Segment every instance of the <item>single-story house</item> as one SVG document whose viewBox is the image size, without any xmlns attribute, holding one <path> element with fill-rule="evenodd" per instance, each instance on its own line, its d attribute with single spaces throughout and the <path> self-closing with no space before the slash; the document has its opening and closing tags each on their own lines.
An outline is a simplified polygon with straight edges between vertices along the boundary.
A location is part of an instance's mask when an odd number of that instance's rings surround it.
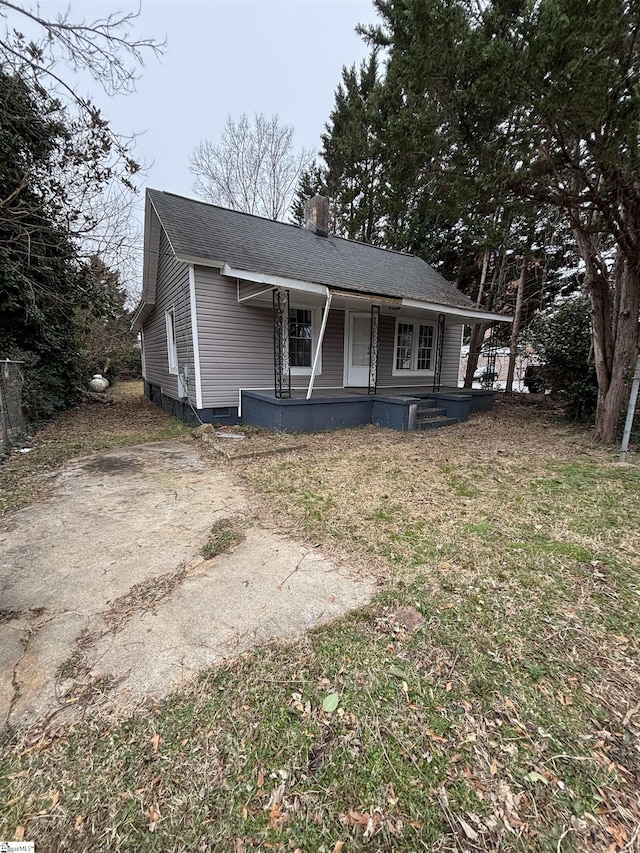
<svg viewBox="0 0 640 853">
<path fill-rule="evenodd" d="M 142 298 L 132 325 L 141 334 L 145 394 L 166 409 L 191 421 L 227 424 L 249 423 L 280 431 L 316 430 L 373 423 L 401 430 L 433 427 L 465 419 L 470 411 L 491 408 L 494 398 L 490 391 L 460 391 L 457 386 L 464 323 L 510 321 L 508 317 L 478 310 L 472 302 L 420 258 L 331 235 L 328 230 L 328 200 L 318 195 L 308 202 L 305 227 L 273 221 L 160 191 L 146 191 Z"/>
</svg>

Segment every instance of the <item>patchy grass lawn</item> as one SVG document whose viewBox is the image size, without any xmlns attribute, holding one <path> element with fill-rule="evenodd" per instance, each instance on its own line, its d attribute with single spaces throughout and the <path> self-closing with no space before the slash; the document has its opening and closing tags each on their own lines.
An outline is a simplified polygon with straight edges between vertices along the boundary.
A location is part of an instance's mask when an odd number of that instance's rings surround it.
<svg viewBox="0 0 640 853">
<path fill-rule="evenodd" d="M 370 428 L 309 437 L 303 448 L 283 456 L 225 462 L 252 488 L 261 515 L 359 566 L 387 574 L 379 598 L 368 607 L 289 646 L 273 645 L 204 675 L 189 690 L 120 722 L 93 717 L 69 731 L 18 733 L 5 741 L 1 794 L 0 837 L 33 839 L 41 850 L 248 851 L 252 850 L 313 851 L 609 851 L 638 849 L 640 820 L 639 503 L 640 472 L 634 465 L 619 466 L 584 433 L 532 408 L 503 403 L 494 412 L 441 432 L 403 435 Z"/>
<path fill-rule="evenodd" d="M 28 505 L 46 494 L 51 472 L 68 459 L 100 450 L 152 441 L 174 440 L 189 436 L 192 432 L 185 424 L 167 415 L 143 396 L 142 382 L 122 382 L 107 391 L 103 402 L 89 400 L 52 421 L 23 444 L 32 450 L 23 454 L 16 449 L 0 466 L 0 514 Z"/>
</svg>

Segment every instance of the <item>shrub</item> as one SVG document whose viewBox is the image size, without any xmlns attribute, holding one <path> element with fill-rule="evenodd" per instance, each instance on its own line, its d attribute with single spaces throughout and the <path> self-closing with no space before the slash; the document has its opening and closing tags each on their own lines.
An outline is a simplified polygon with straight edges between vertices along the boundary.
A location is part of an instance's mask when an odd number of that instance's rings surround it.
<svg viewBox="0 0 640 853">
<path fill-rule="evenodd" d="M 584 421 L 592 420 L 595 414 L 597 399 L 597 382 L 595 369 L 591 356 L 591 325 L 589 300 L 582 295 L 569 299 L 536 320 L 530 329 L 531 342 L 542 358 L 541 380 L 545 387 L 564 401 L 568 419 Z"/>
</svg>

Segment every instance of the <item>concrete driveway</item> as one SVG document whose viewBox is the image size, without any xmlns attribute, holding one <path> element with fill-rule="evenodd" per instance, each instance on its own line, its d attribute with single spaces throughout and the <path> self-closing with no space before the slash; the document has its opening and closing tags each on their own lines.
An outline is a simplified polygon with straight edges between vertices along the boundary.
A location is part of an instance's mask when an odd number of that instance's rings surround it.
<svg viewBox="0 0 640 853">
<path fill-rule="evenodd" d="M 243 492 L 227 474 L 186 444 L 156 443 L 109 451 L 70 463 L 56 476 L 54 497 L 0 520 L 0 724 L 16 726 L 73 716 L 96 705 L 127 707 L 151 698 L 158 699 L 183 686 L 200 671 L 272 638 L 291 638 L 366 602 L 373 595 L 374 581 L 337 569 L 315 550 L 274 534 L 255 521 Z M 242 540 L 229 551 L 205 561 L 199 554 L 215 524 L 234 527 Z"/>
</svg>

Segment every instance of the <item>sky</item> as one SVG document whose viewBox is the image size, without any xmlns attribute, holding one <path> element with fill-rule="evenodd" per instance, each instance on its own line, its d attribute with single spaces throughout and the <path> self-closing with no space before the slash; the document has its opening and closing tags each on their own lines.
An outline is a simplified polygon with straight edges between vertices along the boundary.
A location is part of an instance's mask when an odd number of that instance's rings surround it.
<svg viewBox="0 0 640 853">
<path fill-rule="evenodd" d="M 157 59 L 149 54 L 133 94 L 108 99 L 97 85 L 85 75 L 76 79 L 78 90 L 96 100 L 114 131 L 125 136 L 137 134 L 136 155 L 147 167 L 146 186 L 193 196 L 193 177 L 189 170 L 189 158 L 196 143 L 206 139 L 217 141 L 228 114 L 237 119 L 243 113 L 277 114 L 283 123 L 295 127 L 294 145 L 317 150 L 323 129 L 333 105 L 335 88 L 340 81 L 342 66 L 360 62 L 367 55 L 367 47 L 355 31 L 356 24 L 375 21 L 374 5 L 366 0 L 175 0 L 142 0 L 141 13 L 135 24 L 135 35 L 167 41 L 164 55 Z M 126 10 L 138 8 L 130 3 L 107 3 L 90 0 L 71 0 L 71 19 L 93 19 L 116 9 Z M 44 0 L 40 4 L 41 14 L 65 10 L 68 4 Z"/>
</svg>

